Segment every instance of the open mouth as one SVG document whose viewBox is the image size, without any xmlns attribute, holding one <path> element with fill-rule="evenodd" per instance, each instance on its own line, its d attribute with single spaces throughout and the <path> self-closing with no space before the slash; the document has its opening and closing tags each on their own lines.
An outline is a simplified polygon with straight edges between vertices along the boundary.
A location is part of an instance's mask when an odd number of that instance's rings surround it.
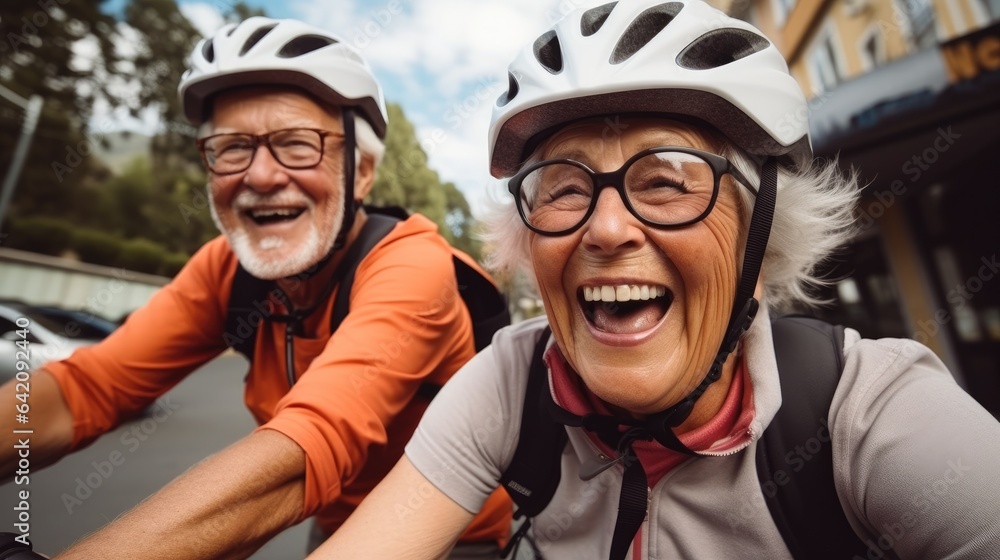
<svg viewBox="0 0 1000 560">
<path fill-rule="evenodd" d="M 661 285 L 632 285 L 585 286 L 579 290 L 578 299 L 585 317 L 597 330 L 614 334 L 634 334 L 644 332 L 656 326 L 665 316 L 673 301 L 673 292 Z"/>
<path fill-rule="evenodd" d="M 305 208 L 258 208 L 244 211 L 244 214 L 259 225 L 269 225 L 289 222 L 293 221 L 305 212 Z"/>
</svg>

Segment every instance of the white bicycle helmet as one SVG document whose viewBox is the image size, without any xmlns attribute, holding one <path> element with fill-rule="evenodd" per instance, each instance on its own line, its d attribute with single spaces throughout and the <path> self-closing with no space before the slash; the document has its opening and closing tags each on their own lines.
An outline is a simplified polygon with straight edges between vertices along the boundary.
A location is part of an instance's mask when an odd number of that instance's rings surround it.
<svg viewBox="0 0 1000 560">
<path fill-rule="evenodd" d="M 797 163 L 811 157 L 805 98 L 776 47 L 750 24 L 730 17 L 699 0 L 626 0 L 571 12 L 519 54 L 509 68 L 509 90 L 499 98 L 494 108 L 489 134 L 491 173 L 496 177 L 510 177 L 547 131 L 577 119 L 619 113 L 666 113 L 693 117 L 711 125 L 744 150 L 758 156 L 787 156 Z"/>
<path fill-rule="evenodd" d="M 212 36 L 201 40 L 192 53 L 189 68 L 182 77 L 178 90 L 186 117 L 197 126 L 209 118 L 211 96 L 223 90 L 238 86 L 271 84 L 297 86 L 323 101 L 339 106 L 353 106 L 368 121 L 379 138 L 385 139 L 387 116 L 382 90 L 369 66 L 355 49 L 328 31 L 292 19 L 280 20 L 262 17 L 252 17 L 240 23 L 225 25 Z"/>
</svg>

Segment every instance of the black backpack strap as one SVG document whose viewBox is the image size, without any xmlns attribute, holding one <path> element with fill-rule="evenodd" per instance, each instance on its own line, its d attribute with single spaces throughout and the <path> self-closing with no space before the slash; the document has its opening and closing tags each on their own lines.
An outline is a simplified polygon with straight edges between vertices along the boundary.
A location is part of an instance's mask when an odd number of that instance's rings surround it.
<svg viewBox="0 0 1000 560">
<path fill-rule="evenodd" d="M 395 226 L 400 220 L 393 216 L 373 212 L 373 208 L 365 207 L 370 212 L 365 224 L 359 234 L 346 253 L 337 273 L 339 284 L 331 317 L 331 334 L 337 330 L 349 311 L 351 290 L 358 265 L 377 243 L 383 239 Z"/>
<path fill-rule="evenodd" d="M 801 317 L 784 317 L 772 321 L 772 331 L 781 387 L 782 405 L 758 442 L 756 456 L 757 470 L 763 493 L 772 517 L 793 557 L 797 559 L 846 559 L 858 554 L 864 558 L 867 548 L 849 525 L 835 490 L 831 439 L 827 419 L 833 397 L 843 371 L 844 329 L 813 318 Z"/>
<path fill-rule="evenodd" d="M 510 316 L 505 297 L 490 279 L 462 258 L 453 253 L 453 263 L 459 292 L 472 318 L 475 347 L 477 353 L 489 345 L 495 332 L 501 328 L 510 324 Z M 369 218 L 344 261 L 349 264 L 340 277 L 340 284 L 331 318 L 331 333 L 339 327 L 349 311 L 349 298 L 357 266 L 376 244 L 390 232 L 398 221 L 404 220 L 409 216 L 404 209 L 397 207 L 383 207 L 365 206 Z M 426 397 L 433 398 L 434 391 L 422 389 L 421 394 Z"/>
<path fill-rule="evenodd" d="M 515 519 L 528 518 L 510 540 L 502 553 L 505 558 L 530 525 L 530 519 L 546 508 L 554 495 L 561 478 L 561 456 L 568 439 L 565 427 L 552 419 L 548 413 L 547 402 L 550 398 L 547 371 L 543 358 L 551 330 L 546 326 L 536 344 L 530 366 L 517 445 L 510 464 L 500 477 L 500 482 L 517 506 L 514 515 Z"/>
<path fill-rule="evenodd" d="M 259 279 L 245 270 L 242 265 L 238 265 L 232 284 L 230 297 L 228 303 L 223 339 L 228 346 L 241 353 L 249 360 L 253 360 L 257 332 L 262 321 L 273 312 L 268 296 L 275 285 L 274 281 Z"/>
<path fill-rule="evenodd" d="M 472 318 L 476 352 L 479 352 L 491 343 L 494 333 L 501 328 L 510 324 L 511 319 L 506 299 L 493 282 L 457 255 L 453 255 L 453 260 L 459 292 Z"/>
</svg>

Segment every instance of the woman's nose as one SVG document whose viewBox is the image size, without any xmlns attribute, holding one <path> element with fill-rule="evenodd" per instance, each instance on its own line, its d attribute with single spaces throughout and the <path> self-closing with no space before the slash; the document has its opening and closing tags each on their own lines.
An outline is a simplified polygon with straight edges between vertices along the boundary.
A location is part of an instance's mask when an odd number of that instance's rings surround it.
<svg viewBox="0 0 1000 560">
<path fill-rule="evenodd" d="M 584 226 L 585 230 L 582 243 L 591 250 L 597 252 L 611 253 L 619 250 L 638 247 L 645 238 L 641 223 L 628 209 L 616 188 L 601 188 L 599 192 L 594 212 Z"/>
</svg>

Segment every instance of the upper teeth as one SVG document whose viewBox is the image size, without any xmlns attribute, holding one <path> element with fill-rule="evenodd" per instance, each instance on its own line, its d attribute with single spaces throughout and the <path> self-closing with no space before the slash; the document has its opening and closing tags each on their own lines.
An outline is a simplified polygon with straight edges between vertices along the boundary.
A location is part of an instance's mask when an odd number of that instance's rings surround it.
<svg viewBox="0 0 1000 560">
<path fill-rule="evenodd" d="M 616 286 L 604 286 L 584 287 L 584 297 L 585 301 L 623 302 L 627 301 L 648 300 L 657 297 L 666 295 L 666 288 L 662 286 L 644 285 L 618 285 Z"/>
<path fill-rule="evenodd" d="M 280 209 L 256 209 L 251 211 L 251 215 L 255 218 L 275 216 L 292 216 L 297 214 L 301 210 L 295 209 L 290 209 L 282 208 Z"/>
</svg>

